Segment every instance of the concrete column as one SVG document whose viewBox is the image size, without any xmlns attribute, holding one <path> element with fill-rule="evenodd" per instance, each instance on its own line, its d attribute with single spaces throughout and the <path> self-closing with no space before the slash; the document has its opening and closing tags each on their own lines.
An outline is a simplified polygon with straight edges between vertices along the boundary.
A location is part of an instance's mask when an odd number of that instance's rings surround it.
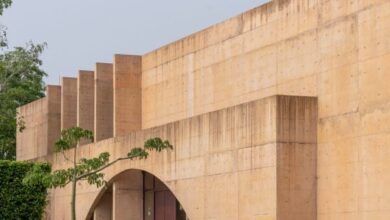
<svg viewBox="0 0 390 220">
<path fill-rule="evenodd" d="M 317 125 L 318 111 L 316 98 L 304 97 L 278 96 L 277 101 L 277 135 L 276 162 L 277 168 L 276 172 L 277 178 L 277 219 L 306 220 L 316 219 L 317 213 L 317 177 Z"/>
<path fill-rule="evenodd" d="M 105 192 L 101 199 L 100 199 L 99 203 L 96 207 L 93 214 L 94 218 L 92 219 L 97 220 L 111 220 L 112 218 L 112 209 L 113 201 L 112 192 Z"/>
<path fill-rule="evenodd" d="M 141 171 L 132 170 L 126 172 L 122 174 L 114 181 L 113 186 L 113 220 L 123 220 L 127 219 L 138 220 L 143 220 L 143 177 Z"/>
<path fill-rule="evenodd" d="M 47 150 L 46 154 L 50 154 L 54 152 L 54 145 L 58 138 L 60 137 L 61 133 L 61 86 L 48 85 L 46 88 L 48 103 L 48 114 L 47 118 L 48 122 L 47 135 Z"/>
<path fill-rule="evenodd" d="M 142 107 L 141 96 L 141 83 L 142 63 L 141 56 L 123 55 L 114 55 L 114 78 L 113 82 L 114 90 L 114 126 L 114 136 L 119 136 L 124 135 L 132 131 L 140 130 L 142 126 L 142 122 L 141 111 Z"/>
<path fill-rule="evenodd" d="M 76 126 L 77 124 L 77 78 L 63 77 L 61 79 L 61 130 Z"/>
<path fill-rule="evenodd" d="M 80 71 L 77 80 L 77 126 L 82 127 L 80 128 L 87 129 L 93 131 L 94 129 L 94 71 Z M 79 145 L 82 145 L 91 142 L 87 140 L 82 140 Z"/>
<path fill-rule="evenodd" d="M 105 139 L 113 137 L 113 65 L 105 63 L 97 63 L 94 78 L 94 118 L 95 116 L 94 125 L 94 129 L 95 141 L 99 141 Z"/>
</svg>

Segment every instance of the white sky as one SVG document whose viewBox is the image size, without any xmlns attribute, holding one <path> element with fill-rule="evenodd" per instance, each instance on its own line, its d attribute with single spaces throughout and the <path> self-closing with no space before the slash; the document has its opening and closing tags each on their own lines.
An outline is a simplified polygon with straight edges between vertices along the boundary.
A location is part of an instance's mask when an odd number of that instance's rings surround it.
<svg viewBox="0 0 390 220">
<path fill-rule="evenodd" d="M 59 76 L 76 76 L 78 69 L 93 70 L 95 62 L 111 62 L 113 54 L 117 53 L 141 55 L 197 31 L 269 1 L 269 0 L 155 0 L 134 1 L 130 0 L 15 0 L 13 4 L 0 18 L 0 23 L 8 27 L 8 39 L 11 46 L 20 46 L 31 40 L 35 43 L 47 42 L 48 46 L 42 57 L 44 69 L 49 75 L 45 81 L 50 84 L 59 84 Z"/>
</svg>

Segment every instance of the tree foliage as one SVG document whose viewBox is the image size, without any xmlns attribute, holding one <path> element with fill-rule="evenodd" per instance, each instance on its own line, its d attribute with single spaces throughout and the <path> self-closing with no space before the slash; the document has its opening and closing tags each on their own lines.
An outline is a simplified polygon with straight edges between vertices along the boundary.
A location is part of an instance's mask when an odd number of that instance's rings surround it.
<svg viewBox="0 0 390 220">
<path fill-rule="evenodd" d="M 42 79 L 47 75 L 40 67 L 42 63 L 39 57 L 43 51 L 45 44 L 34 45 L 33 43 L 29 43 L 24 47 L 16 47 L 12 50 L 6 51 L 1 49 L 0 58 L 0 159 L 15 159 L 16 155 L 16 130 L 18 126 L 21 132 L 25 126 L 22 119 L 17 120 L 17 115 L 16 108 L 22 105 L 26 104 L 44 96 L 44 90 L 45 86 Z M 7 43 L 5 27 L 0 24 L 0 49 L 7 47 Z M 12 2 L 11 0 L 0 0 L 0 15 L 2 15 L 4 9 L 10 6 Z M 17 121 L 19 121 L 20 125 L 17 125 Z"/>
<path fill-rule="evenodd" d="M 0 0 L 0 14 L 1 16 L 4 10 L 5 9 L 9 7 L 12 3 L 12 0 Z"/>
<path fill-rule="evenodd" d="M 20 161 L 12 161 L 0 160 L 0 219 L 42 219 L 42 218 L 46 204 L 47 189 L 45 185 L 39 182 L 31 185 L 24 185 L 22 181 L 26 174 L 28 172 L 32 169 L 39 169 L 41 173 L 50 173 L 51 168 L 49 164 L 45 163 L 36 163 Z"/>
<path fill-rule="evenodd" d="M 15 159 L 16 153 L 16 143 L 17 115 L 16 108 L 31 102 L 44 96 L 44 92 L 45 86 L 42 79 L 47 75 L 40 67 L 42 63 L 39 57 L 46 45 L 35 45 L 31 43 L 24 48 L 22 47 L 17 47 L 13 50 L 0 54 L 0 159 Z M 25 127 L 23 123 L 19 124 L 20 132 Z M 23 120 L 18 121 L 23 122 Z"/>
<path fill-rule="evenodd" d="M 72 127 L 61 132 L 61 136 L 59 140 L 57 140 L 55 144 L 57 153 L 58 152 L 62 152 L 69 149 L 76 147 L 79 142 L 83 139 L 87 139 L 93 141 L 93 132 L 79 127 Z"/>
<path fill-rule="evenodd" d="M 16 155 L 16 130 L 18 126 L 21 131 L 25 126 L 22 120 L 16 120 L 18 116 L 17 115 L 16 108 L 31 102 L 44 96 L 44 92 L 45 86 L 42 79 L 47 75 L 41 68 L 42 63 L 39 57 L 43 51 L 46 45 L 29 43 L 24 47 L 16 47 L 11 50 L 5 50 L 7 47 L 7 43 L 5 27 L 0 24 L 0 109 L 0 159 L 15 159 Z M 0 0 L 0 15 L 2 15 L 4 9 L 10 6 L 12 2 L 11 0 Z M 21 124 L 17 125 L 17 121 L 21 121 Z"/>
<path fill-rule="evenodd" d="M 162 139 L 157 137 L 146 140 L 143 148 L 138 147 L 134 148 L 124 157 L 118 158 L 110 162 L 110 154 L 107 152 L 100 153 L 97 157 L 89 159 L 83 158 L 77 160 L 75 152 L 72 159 L 68 157 L 65 151 L 71 149 L 75 150 L 78 143 L 83 139 L 93 140 L 93 135 L 91 131 L 83 129 L 79 127 L 73 127 L 62 131 L 61 138 L 56 143 L 56 151 L 62 153 L 65 159 L 73 165 L 72 167 L 65 169 L 57 170 L 50 174 L 46 173 L 42 174 L 39 169 L 32 169 L 30 173 L 25 180 L 26 183 L 43 181 L 48 187 L 64 187 L 74 179 L 75 177 L 76 181 L 85 180 L 90 184 L 96 185 L 98 187 L 102 186 L 105 182 L 104 180 L 102 170 L 121 160 L 147 159 L 150 151 L 160 152 L 164 150 L 173 148 L 171 144 L 167 141 L 163 141 Z"/>
<path fill-rule="evenodd" d="M 6 31 L 6 27 L 0 24 L 0 49 L 7 46 Z M 0 17 L 3 13 L 4 9 L 8 8 L 12 3 L 12 0 L 0 0 Z"/>
<path fill-rule="evenodd" d="M 43 172 L 40 168 L 35 168 L 30 171 L 24 180 L 24 183 L 29 184 L 35 184 L 39 183 L 51 188 L 64 187 L 71 183 L 72 183 L 72 200 L 71 204 L 72 212 L 72 219 L 75 220 L 76 189 L 78 181 L 85 181 L 89 184 L 98 187 L 105 185 L 104 175 L 103 170 L 119 161 L 124 160 L 147 159 L 149 152 L 153 151 L 160 152 L 164 150 L 173 149 L 173 147 L 167 140 L 163 141 L 161 138 L 157 137 L 146 140 L 143 147 L 132 148 L 128 154 L 110 161 L 110 154 L 107 152 L 102 152 L 96 157 L 90 159 L 84 158 L 77 159 L 76 148 L 77 144 L 83 139 L 93 140 L 93 135 L 91 131 L 83 129 L 79 127 L 72 127 L 61 132 L 61 138 L 56 143 L 56 151 L 61 152 L 64 157 L 72 166 L 66 169 L 57 170 L 51 173 Z M 73 157 L 70 159 L 67 153 L 73 148 Z"/>
</svg>

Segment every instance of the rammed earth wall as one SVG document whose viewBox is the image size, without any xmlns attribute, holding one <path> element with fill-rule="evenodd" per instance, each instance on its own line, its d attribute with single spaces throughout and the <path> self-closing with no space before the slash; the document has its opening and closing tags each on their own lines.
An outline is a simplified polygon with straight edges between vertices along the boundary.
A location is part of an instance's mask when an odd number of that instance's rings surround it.
<svg viewBox="0 0 390 220">
<path fill-rule="evenodd" d="M 342 219 L 365 220 L 390 218 L 390 145 L 390 73 L 390 2 L 386 0 L 275 0 L 141 56 L 125 59 L 114 59 L 113 68 L 112 88 L 108 85 L 95 87 L 95 116 L 94 126 L 100 139 L 115 138 L 80 147 L 80 155 L 93 155 L 95 151 L 106 150 L 123 153 L 136 142 L 125 142 L 130 139 L 129 134 L 137 136 L 140 144 L 143 132 L 164 129 L 163 136 L 169 136 L 166 132 L 176 130 L 169 127 L 203 117 L 214 111 L 223 112 L 242 104 L 277 95 L 316 97 L 318 102 L 316 128 L 316 190 L 312 192 L 316 197 L 316 214 L 307 219 Z M 228 150 L 217 157 L 217 151 L 209 152 L 207 146 L 211 149 L 229 149 L 228 143 L 232 137 L 236 141 L 251 142 L 253 136 L 246 135 L 245 130 L 237 129 L 237 133 L 202 139 L 194 137 L 187 143 L 175 142 L 176 152 L 155 158 L 141 166 L 148 167 L 165 181 L 182 201 L 191 219 L 291 219 L 272 211 L 276 206 L 288 210 L 300 210 L 286 200 L 286 204 L 278 204 L 279 195 L 262 205 L 264 193 L 273 193 L 279 187 L 306 191 L 305 185 L 280 185 L 274 173 L 264 174 L 260 172 L 253 176 L 238 175 L 239 170 L 257 163 L 264 164 L 270 159 L 267 152 L 258 160 L 246 159 L 251 164 L 239 164 L 237 158 L 255 154 L 256 143 L 249 152 L 237 151 L 230 156 Z M 51 158 L 52 144 L 37 145 L 40 139 L 45 143 L 58 136 L 59 130 L 48 129 L 53 135 L 42 133 L 41 127 L 53 127 L 52 123 L 58 123 L 58 114 L 49 120 L 36 107 L 36 113 L 28 111 L 39 102 L 20 108 L 26 114 L 27 130 L 23 133 L 18 133 L 18 159 L 31 159 L 48 154 Z M 68 203 L 68 191 L 57 190 L 52 193 L 52 215 L 59 219 Z M 78 197 L 88 196 L 87 190 L 93 191 L 90 199 L 80 199 L 83 209 L 78 212 L 84 217 L 84 207 L 89 207 L 95 192 L 87 187 L 84 195 L 80 193 Z M 108 172 L 113 175 L 124 166 L 130 169 L 140 165 L 125 162 Z M 241 188 L 255 188 L 253 194 L 237 194 Z M 210 128 L 221 122 L 211 120 L 207 122 Z M 113 99 L 103 98 L 97 94 L 112 94 Z M 265 118 L 261 117 L 251 121 L 259 125 Z M 194 159 L 188 161 L 178 157 L 183 154 Z M 305 203 L 309 214 L 314 203 Z M 246 206 L 245 201 L 251 201 L 259 206 Z M 185 203 L 196 197 L 200 203 Z M 97 74 L 94 85 L 102 85 Z M 197 180 L 191 180 L 193 175 L 204 176 Z M 64 166 L 56 158 L 55 167 Z M 306 174 L 311 173 L 314 168 L 309 166 Z M 183 182 L 174 182 L 181 177 Z M 98 66 L 94 73 L 100 72 Z M 301 121 L 296 126 L 303 126 Z M 39 119 L 42 123 L 35 123 Z"/>
</svg>

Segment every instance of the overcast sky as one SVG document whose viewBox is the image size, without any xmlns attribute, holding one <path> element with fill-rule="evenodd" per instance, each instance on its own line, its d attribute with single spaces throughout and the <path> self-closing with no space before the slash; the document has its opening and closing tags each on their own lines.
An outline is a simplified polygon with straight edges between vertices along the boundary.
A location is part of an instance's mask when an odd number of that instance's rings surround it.
<svg viewBox="0 0 390 220">
<path fill-rule="evenodd" d="M 164 45 L 262 4 L 269 0 L 142 0 L 138 1 L 132 0 L 15 0 L 11 8 L 5 10 L 0 23 L 8 27 L 8 39 L 11 46 L 25 45 L 30 40 L 36 43 L 47 42 L 48 46 L 42 57 L 44 69 L 49 75 L 45 82 L 58 85 L 60 76 L 76 76 L 78 69 L 93 70 L 95 62 L 111 62 L 113 54 L 117 53 L 141 55 Z"/>
</svg>

